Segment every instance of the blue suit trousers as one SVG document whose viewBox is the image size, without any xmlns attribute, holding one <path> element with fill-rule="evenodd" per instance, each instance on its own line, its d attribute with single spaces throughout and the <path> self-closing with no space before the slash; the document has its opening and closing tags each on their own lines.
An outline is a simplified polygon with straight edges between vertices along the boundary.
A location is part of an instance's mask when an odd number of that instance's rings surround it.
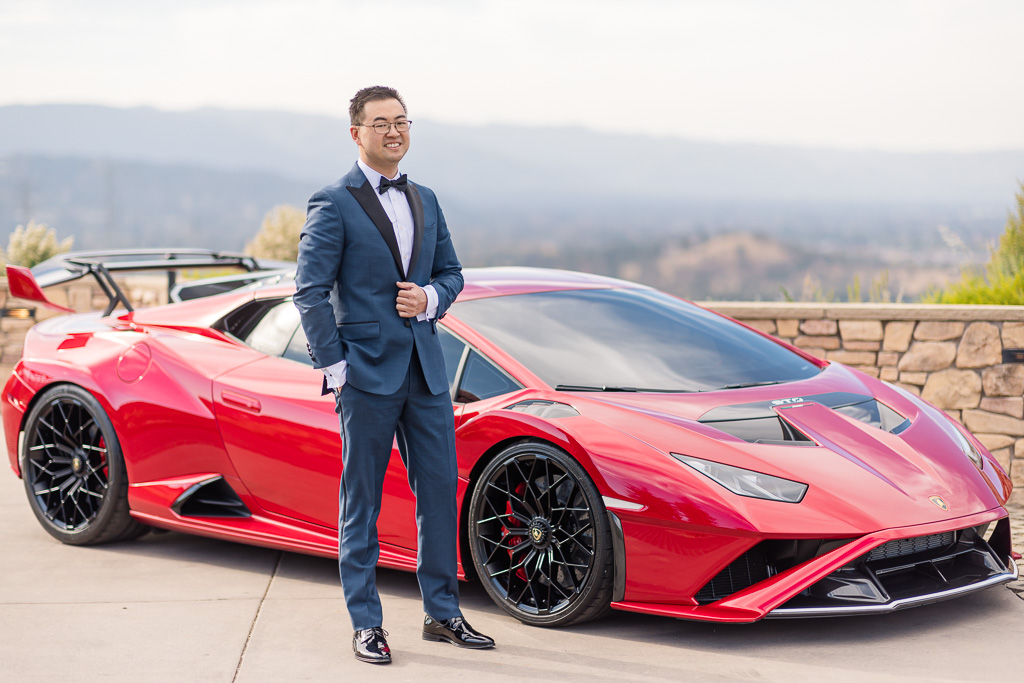
<svg viewBox="0 0 1024 683">
<path fill-rule="evenodd" d="M 416 499 L 418 539 L 417 575 L 426 614 L 441 620 L 459 616 L 457 570 L 457 517 L 456 496 L 457 474 L 452 404 L 448 393 L 432 394 L 428 387 L 417 354 L 413 352 L 405 380 L 396 393 L 387 395 L 366 393 L 346 382 L 340 393 L 340 417 L 343 445 L 343 467 L 339 497 L 339 567 L 343 591 L 354 631 L 382 625 L 382 608 L 375 581 L 375 570 L 380 551 L 376 525 L 381 506 L 383 484 L 395 437 Z"/>
</svg>

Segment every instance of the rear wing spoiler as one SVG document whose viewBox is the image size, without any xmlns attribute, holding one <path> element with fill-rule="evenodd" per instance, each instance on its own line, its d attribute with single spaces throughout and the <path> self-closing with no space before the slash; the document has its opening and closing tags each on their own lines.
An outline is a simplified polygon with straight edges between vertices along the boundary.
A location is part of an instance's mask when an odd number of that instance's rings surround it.
<svg viewBox="0 0 1024 683">
<path fill-rule="evenodd" d="M 41 288 L 73 281 L 91 275 L 110 301 L 103 315 L 108 316 L 119 304 L 130 312 L 134 309 L 114 278 L 113 273 L 140 271 L 163 271 L 167 274 L 169 299 L 174 300 L 173 293 L 181 287 L 176 287 L 178 272 L 184 269 L 240 268 L 248 273 L 275 273 L 288 268 L 294 269 L 294 263 L 256 258 L 242 254 L 199 249 L 151 249 L 145 250 L 84 251 L 62 254 L 30 268 L 7 265 L 8 285 L 11 296 L 35 302 L 46 307 L 64 312 L 73 312 L 73 310 L 49 300 Z M 250 283 L 259 277 L 240 278 L 231 275 L 231 283 L 240 286 Z M 232 286 L 222 286 L 209 292 L 228 291 Z"/>
</svg>

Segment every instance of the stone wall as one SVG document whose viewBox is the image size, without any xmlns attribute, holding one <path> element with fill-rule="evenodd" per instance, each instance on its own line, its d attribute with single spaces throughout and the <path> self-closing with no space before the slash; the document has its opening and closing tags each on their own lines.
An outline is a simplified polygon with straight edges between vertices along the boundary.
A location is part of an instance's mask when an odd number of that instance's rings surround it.
<svg viewBox="0 0 1024 683">
<path fill-rule="evenodd" d="M 34 318 L 20 319 L 16 318 L 2 317 L 0 321 L 0 382 L 5 382 L 21 356 L 25 336 L 29 328 L 37 322 Z M 0 295 L 0 306 L 6 307 L 8 298 L 6 288 Z"/>
<path fill-rule="evenodd" d="M 1024 349 L 1024 306 L 980 306 L 880 304 L 823 304 L 708 302 L 705 306 L 778 337 L 817 356 L 846 364 L 870 375 L 889 381 L 925 398 L 965 425 L 992 453 L 1010 475 L 1016 487 L 1024 489 L 1024 363 L 1003 363 L 1003 349 Z"/>
</svg>

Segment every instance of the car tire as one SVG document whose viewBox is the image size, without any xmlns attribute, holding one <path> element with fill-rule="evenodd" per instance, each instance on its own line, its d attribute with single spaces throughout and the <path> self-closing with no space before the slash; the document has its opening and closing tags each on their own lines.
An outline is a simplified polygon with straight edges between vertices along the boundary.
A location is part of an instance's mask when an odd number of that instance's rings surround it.
<svg viewBox="0 0 1024 683">
<path fill-rule="evenodd" d="M 564 626 L 596 619 L 609 612 L 614 580 L 614 572 L 610 525 L 601 496 L 583 467 L 565 452 L 545 442 L 525 441 L 510 446 L 488 463 L 476 480 L 470 502 L 468 521 L 469 545 L 476 573 L 490 597 L 504 610 L 526 624 L 551 627 Z"/>
<path fill-rule="evenodd" d="M 26 418 L 20 461 L 22 476 L 31 509 L 45 530 L 63 543 L 73 545 L 94 545 L 137 537 L 147 532 L 149 527 L 131 518 L 127 498 L 129 483 L 119 442 L 110 419 L 96 400 L 87 390 L 75 385 L 59 385 L 43 391 Z"/>
</svg>

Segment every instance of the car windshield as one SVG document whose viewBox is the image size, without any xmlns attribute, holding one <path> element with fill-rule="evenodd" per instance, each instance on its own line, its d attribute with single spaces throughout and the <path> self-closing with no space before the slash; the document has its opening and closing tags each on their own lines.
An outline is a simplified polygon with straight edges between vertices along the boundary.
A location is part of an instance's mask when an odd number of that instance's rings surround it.
<svg viewBox="0 0 1024 683">
<path fill-rule="evenodd" d="M 459 302 L 451 309 L 454 315 L 500 346 L 550 386 L 564 390 L 599 391 L 704 391 L 806 379 L 820 372 L 817 365 L 750 330 L 687 302 L 654 290 L 606 289 L 530 293 Z"/>
</svg>

